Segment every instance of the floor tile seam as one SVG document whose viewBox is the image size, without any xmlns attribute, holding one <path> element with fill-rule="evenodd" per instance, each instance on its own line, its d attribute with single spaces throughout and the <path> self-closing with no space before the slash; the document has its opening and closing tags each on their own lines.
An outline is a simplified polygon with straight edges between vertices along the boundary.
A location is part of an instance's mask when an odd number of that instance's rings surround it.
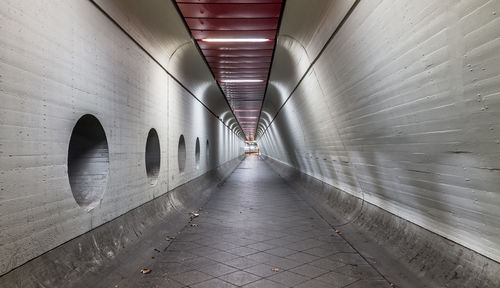
<svg viewBox="0 0 500 288">
<path fill-rule="evenodd" d="M 280 174 L 273 170 L 276 175 L 297 195 L 313 210 L 315 214 L 321 218 L 323 222 L 327 224 L 332 230 L 332 232 L 335 231 L 335 227 L 328 222 L 320 213 L 301 196 L 297 189 L 288 183 Z M 350 245 L 352 249 L 354 249 L 358 255 L 363 258 L 366 263 L 368 263 L 388 284 L 392 283 L 371 263 L 351 244 L 343 235 L 339 235 L 346 243 Z M 267 165 L 270 167 L 268 163 L 263 160 L 260 161 L 262 161 Z"/>
</svg>

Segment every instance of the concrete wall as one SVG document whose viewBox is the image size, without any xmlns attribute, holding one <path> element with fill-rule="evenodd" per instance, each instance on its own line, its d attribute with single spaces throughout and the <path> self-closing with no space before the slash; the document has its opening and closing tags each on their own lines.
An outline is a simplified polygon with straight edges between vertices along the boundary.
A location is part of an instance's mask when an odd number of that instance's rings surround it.
<svg viewBox="0 0 500 288">
<path fill-rule="evenodd" d="M 276 53 L 257 138 L 263 153 L 338 188 L 497 261 L 500 261 L 500 168 L 499 164 L 500 154 L 500 0 L 446 1 L 416 1 L 362 0 L 345 9 L 342 15 L 326 12 L 336 5 L 347 5 L 345 1 L 306 2 L 289 0 L 285 9 Z M 308 42 L 315 37 L 323 39 L 314 43 L 327 43 L 322 51 Z M 299 21 L 294 29 L 285 30 L 287 21 Z M 281 69 L 285 63 L 298 63 L 291 69 Z M 316 25 L 307 26 L 308 16 L 315 20 Z M 335 28 L 327 28 L 321 22 L 334 24 Z M 304 17 L 293 17 L 299 10 Z"/>
<path fill-rule="evenodd" d="M 0 7 L 0 255 L 0 275 L 49 250 L 181 185 L 242 154 L 243 141 L 187 90 L 180 85 L 185 79 L 174 79 L 90 1 L 3 1 Z M 92 114 L 100 121 L 106 134 L 109 148 L 109 172 L 104 193 L 96 207 L 81 207 L 75 202 L 68 178 L 67 156 L 73 127 L 83 114 Z M 155 128 L 159 136 L 161 155 L 161 166 L 157 184 L 153 186 L 148 181 L 145 166 L 146 139 L 150 128 Z M 177 162 L 178 139 L 181 134 L 186 138 L 186 171 L 179 173 Z M 200 166 L 195 165 L 195 141 L 198 136 L 201 144 Z M 206 161 L 206 140 L 210 142 L 210 159 Z M 226 105 L 222 97 L 218 102 Z"/>
</svg>

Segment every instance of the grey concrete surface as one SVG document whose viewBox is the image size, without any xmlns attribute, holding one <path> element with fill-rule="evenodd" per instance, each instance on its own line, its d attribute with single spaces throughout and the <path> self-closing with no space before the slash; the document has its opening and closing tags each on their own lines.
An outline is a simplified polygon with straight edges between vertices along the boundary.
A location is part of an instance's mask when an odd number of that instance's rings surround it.
<svg viewBox="0 0 500 288">
<path fill-rule="evenodd" d="M 187 31 L 161 30 L 170 35 L 168 57 L 157 63 L 153 57 L 162 57 L 148 46 L 142 47 L 91 1 L 9 1 L 0 2 L 0 267 L 1 275 L 54 248 L 126 213 L 204 174 L 242 154 L 243 140 L 237 133 L 238 125 L 230 122 L 231 114 L 223 95 L 212 89 L 216 84 L 200 55 L 185 52 L 181 47 L 197 52 L 192 45 L 183 45 L 190 40 Z M 96 162 L 93 171 L 83 171 L 71 184 L 68 175 L 68 151 L 73 128 L 79 119 L 87 113 L 96 117 L 102 126 L 106 135 L 107 147 L 78 159 L 92 156 Z M 157 131 L 161 157 L 156 185 L 151 185 L 146 166 L 146 143 L 151 127 Z M 173 30 L 183 27 L 182 19 L 173 8 L 162 12 L 175 16 L 161 18 Z M 185 167 L 182 173 L 178 168 L 178 140 L 181 134 L 185 139 Z M 81 207 L 75 200 L 72 184 L 81 192 L 98 194 Z M 210 151 L 200 146 L 200 157 L 207 160 L 196 164 L 196 138 L 202 143 L 210 142 Z M 74 167 L 88 167 L 89 162 L 83 161 Z M 185 78 L 194 69 L 198 77 Z M 156 1 L 172 7 L 171 1 Z M 137 38 L 142 38 L 137 32 L 129 31 Z M 146 28 L 142 32 L 150 35 Z"/>
<path fill-rule="evenodd" d="M 176 235 L 190 219 L 189 213 L 198 209 L 205 203 L 217 188 L 231 173 L 238 166 L 242 159 L 236 158 L 191 181 L 172 190 L 140 206 L 117 218 L 112 220 L 37 257 L 4 275 L 0 276 L 0 287 L 5 288 L 73 287 L 95 287 L 101 284 L 103 278 L 119 279 L 121 274 L 111 273 L 119 264 L 123 267 L 132 265 L 134 274 L 136 266 L 157 255 L 157 249 L 163 249 L 170 243 L 165 240 L 165 235 Z M 150 248 L 155 245 L 156 250 Z"/>
<path fill-rule="evenodd" d="M 495 260 L 500 262 L 500 133 L 499 100 L 500 86 L 500 0 L 442 1 L 427 0 L 417 1 L 366 0 L 356 1 L 288 0 L 286 4 L 257 138 L 263 153 L 367 202 Z"/>
<path fill-rule="evenodd" d="M 128 254 L 125 259 L 115 262 L 112 268 L 101 273 L 89 274 L 75 287 L 149 287 L 191 287 L 195 288 L 210 287 L 267 287 L 308 287 L 312 288 L 335 287 L 392 287 L 377 271 L 376 266 L 368 262 L 347 242 L 338 234 L 269 166 L 258 157 L 250 156 L 245 159 L 203 207 L 198 216 L 177 235 L 159 235 L 155 241 L 147 241 L 147 245 Z M 137 256 L 150 251 L 156 251 L 150 259 Z M 143 275 L 139 272 L 144 268 L 150 269 L 151 273 Z M 165 236 L 175 236 L 174 241 L 166 241 Z M 399 268 L 395 267 L 393 272 L 397 272 Z"/>
<path fill-rule="evenodd" d="M 495 288 L 500 286 L 500 263 L 486 257 L 470 249 L 423 228 L 350 194 L 269 157 L 263 157 L 268 164 L 305 200 L 333 227 L 341 232 L 343 237 L 369 262 L 376 266 L 378 271 L 397 287 L 414 287 L 418 288 L 431 287 L 461 287 L 466 288 L 470 287 Z"/>
<path fill-rule="evenodd" d="M 403 287 L 497 287 L 500 256 L 500 132 L 500 4 L 499 0 L 440 1 L 386 0 L 287 0 L 258 131 L 259 146 L 288 183 L 284 185 L 264 163 L 247 161 L 208 204 L 207 210 L 168 247 L 162 234 L 178 232 L 189 218 L 186 213 L 198 208 L 220 179 L 217 170 L 232 164 L 242 152 L 242 131 L 171 1 L 102 0 L 28 1 L 4 0 L 0 5 L 0 267 L 1 281 L 21 287 L 50 287 L 114 285 L 228 286 L 239 284 L 268 287 L 297 284 L 306 287 L 347 284 L 353 287 L 387 286 L 371 268 Z M 70 144 L 75 123 L 86 113 L 98 119 L 105 133 L 87 154 L 73 159 Z M 149 154 L 148 132 L 154 127 L 159 145 Z M 154 272 L 140 276 L 136 266 L 148 265 Z M 343 237 L 332 233 L 327 223 L 341 227 Z M 342 257 L 347 240 L 357 249 Z M 124 253 L 134 246 L 139 254 Z M 358 252 L 366 262 L 356 263 Z M 269 275 L 269 266 L 281 270 Z M 74 282 L 87 275 L 87 283 Z M 180 135 L 185 139 L 179 150 Z"/>
</svg>

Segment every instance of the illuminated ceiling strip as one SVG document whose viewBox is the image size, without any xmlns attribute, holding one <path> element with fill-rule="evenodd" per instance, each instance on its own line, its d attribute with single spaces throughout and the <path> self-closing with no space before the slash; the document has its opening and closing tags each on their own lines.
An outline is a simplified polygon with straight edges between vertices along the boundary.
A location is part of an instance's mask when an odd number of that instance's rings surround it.
<svg viewBox="0 0 500 288">
<path fill-rule="evenodd" d="M 263 38 L 206 38 L 201 40 L 201 41 L 206 42 L 250 42 L 254 43 L 259 42 L 267 42 L 272 41 L 271 39 Z"/>
<path fill-rule="evenodd" d="M 261 79 L 224 79 L 220 81 L 226 83 L 259 83 L 265 81 Z"/>
</svg>

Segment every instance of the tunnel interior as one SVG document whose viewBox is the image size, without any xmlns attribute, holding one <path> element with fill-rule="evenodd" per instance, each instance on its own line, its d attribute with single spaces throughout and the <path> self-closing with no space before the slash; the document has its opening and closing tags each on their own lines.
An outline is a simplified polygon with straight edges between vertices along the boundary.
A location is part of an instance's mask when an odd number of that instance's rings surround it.
<svg viewBox="0 0 500 288">
<path fill-rule="evenodd" d="M 88 0 L 34 1 L 5 1 L 0 4 L 0 234 L 0 287 L 221 287 L 313 287 L 464 287 L 499 288 L 500 282 L 500 88 L 500 0 L 437 1 L 387 0 Z"/>
<path fill-rule="evenodd" d="M 73 195 L 76 202 L 82 207 L 90 209 L 97 205 L 102 198 L 106 188 L 109 172 L 109 156 L 108 145 L 105 132 L 102 126 L 97 118 L 89 114 L 81 117 L 77 122 L 72 132 L 68 150 L 68 177 Z"/>
<path fill-rule="evenodd" d="M 159 174 L 161 162 L 161 152 L 159 139 L 156 131 L 153 127 L 149 132 L 147 137 L 145 155 L 145 164 L 147 176 L 150 184 L 152 185 L 156 185 L 158 181 Z"/>
</svg>

